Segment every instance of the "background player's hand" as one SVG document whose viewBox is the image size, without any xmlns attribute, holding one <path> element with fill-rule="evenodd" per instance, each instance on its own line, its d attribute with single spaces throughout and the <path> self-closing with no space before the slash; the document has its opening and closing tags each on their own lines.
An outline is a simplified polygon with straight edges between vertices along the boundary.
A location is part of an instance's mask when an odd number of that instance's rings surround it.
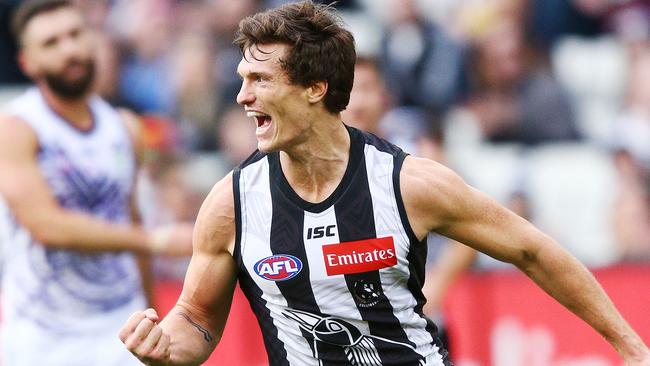
<svg viewBox="0 0 650 366">
<path fill-rule="evenodd" d="M 125 344 L 126 348 L 140 360 L 147 365 L 156 366 L 162 366 L 167 365 L 170 360 L 170 339 L 169 335 L 163 333 L 162 329 L 158 324 L 160 319 L 154 309 L 150 308 L 146 310 L 134 313 L 120 330 L 119 335 L 120 340 Z"/>
<path fill-rule="evenodd" d="M 193 224 L 181 223 L 157 228 L 149 232 L 147 244 L 153 254 L 157 254 L 169 256 L 188 256 L 192 254 L 192 242 Z"/>
<path fill-rule="evenodd" d="M 625 364 L 627 366 L 650 366 L 650 358 L 648 358 L 642 361 L 626 361 Z"/>
</svg>

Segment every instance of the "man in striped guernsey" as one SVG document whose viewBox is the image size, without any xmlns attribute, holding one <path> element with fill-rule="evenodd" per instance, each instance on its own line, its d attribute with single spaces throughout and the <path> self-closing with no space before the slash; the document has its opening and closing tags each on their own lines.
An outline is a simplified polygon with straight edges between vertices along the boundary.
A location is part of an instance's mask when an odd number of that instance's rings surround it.
<svg viewBox="0 0 650 366">
<path fill-rule="evenodd" d="M 148 365 L 195 365 L 204 361 L 217 344 L 225 323 L 237 279 L 247 296 L 262 328 L 270 365 L 452 365 L 436 336 L 435 326 L 421 313 L 425 301 L 422 291 L 427 232 L 436 231 L 519 267 L 543 288 L 604 335 L 629 365 L 650 366 L 650 351 L 620 315 L 588 271 L 554 241 L 517 216 L 464 183 L 455 173 L 433 161 L 411 157 L 395 146 L 372 135 L 346 126 L 339 116 L 348 103 L 353 78 L 355 54 L 353 38 L 330 8 L 307 1 L 288 5 L 243 19 L 235 42 L 244 54 L 237 70 L 243 81 L 237 100 L 257 124 L 258 151 L 214 187 L 201 209 L 195 230 L 194 252 L 180 300 L 161 323 L 153 308 L 131 315 L 119 334 L 129 350 Z"/>
</svg>

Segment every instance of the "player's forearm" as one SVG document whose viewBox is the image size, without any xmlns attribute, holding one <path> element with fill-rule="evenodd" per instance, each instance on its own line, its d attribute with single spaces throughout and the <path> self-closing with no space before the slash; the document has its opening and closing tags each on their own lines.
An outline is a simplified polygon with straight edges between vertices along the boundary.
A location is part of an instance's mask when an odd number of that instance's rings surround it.
<svg viewBox="0 0 650 366">
<path fill-rule="evenodd" d="M 144 253 L 150 252 L 149 247 L 150 240 L 146 232 L 138 226 L 130 224 L 117 224 L 95 218 L 85 214 L 66 211 L 60 211 L 43 220 L 30 223 L 27 227 L 34 239 L 47 246 L 90 252 L 111 251 L 132 251 Z"/>
<path fill-rule="evenodd" d="M 176 305 L 159 325 L 163 328 L 164 333 L 170 335 L 170 359 L 169 366 L 188 366 L 199 365 L 207 360 L 219 341 L 221 334 L 211 327 L 206 320 L 192 313 L 183 307 Z"/>
<path fill-rule="evenodd" d="M 550 295 L 589 324 L 597 331 L 627 360 L 641 359 L 648 356 L 650 352 L 643 342 L 619 313 L 609 298 L 590 272 L 576 259 L 557 244 L 550 242 L 543 246 L 527 259 L 515 264 Z"/>
</svg>

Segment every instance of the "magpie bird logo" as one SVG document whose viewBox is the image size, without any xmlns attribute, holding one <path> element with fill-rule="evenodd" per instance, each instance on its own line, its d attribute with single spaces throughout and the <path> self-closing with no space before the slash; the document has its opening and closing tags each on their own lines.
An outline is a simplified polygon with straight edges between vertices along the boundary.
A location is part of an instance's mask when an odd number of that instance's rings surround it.
<svg viewBox="0 0 650 366">
<path fill-rule="evenodd" d="M 352 293 L 356 301 L 358 306 L 366 308 L 371 307 L 379 303 L 383 295 L 383 292 L 380 286 L 374 283 L 363 280 L 356 280 L 353 285 L 353 291 Z"/>
<path fill-rule="evenodd" d="M 287 310 L 282 314 L 286 317 L 295 321 L 299 324 L 300 328 L 312 334 L 314 345 L 314 352 L 316 352 L 318 342 L 322 342 L 342 347 L 347 358 L 353 366 L 383 366 L 376 346 L 376 342 L 385 342 L 415 350 L 411 345 L 376 336 L 368 335 L 364 335 L 358 328 L 346 321 L 330 316 L 324 317 L 298 310 Z M 425 360 L 421 359 L 419 363 L 422 366 L 426 364 Z"/>
</svg>

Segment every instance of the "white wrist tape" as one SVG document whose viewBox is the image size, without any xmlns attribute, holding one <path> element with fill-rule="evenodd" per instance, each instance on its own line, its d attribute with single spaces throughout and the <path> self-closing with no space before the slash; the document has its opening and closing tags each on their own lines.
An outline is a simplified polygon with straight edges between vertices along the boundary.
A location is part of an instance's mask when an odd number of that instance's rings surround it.
<svg viewBox="0 0 650 366">
<path fill-rule="evenodd" d="M 151 232 L 150 237 L 149 246 L 152 253 L 158 254 L 166 250 L 170 244 L 173 227 L 164 227 L 156 229 Z"/>
</svg>

